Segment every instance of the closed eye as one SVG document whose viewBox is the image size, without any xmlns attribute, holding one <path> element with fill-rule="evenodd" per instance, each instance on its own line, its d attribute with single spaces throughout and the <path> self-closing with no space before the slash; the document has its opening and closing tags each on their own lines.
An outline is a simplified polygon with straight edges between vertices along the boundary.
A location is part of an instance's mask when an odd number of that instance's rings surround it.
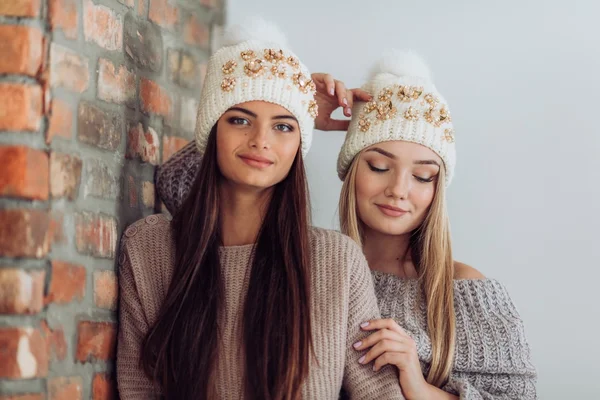
<svg viewBox="0 0 600 400">
<path fill-rule="evenodd" d="M 382 173 L 387 171 L 390 169 L 384 169 L 378 168 L 369 163 L 367 163 L 371 171 L 379 173 Z"/>
</svg>

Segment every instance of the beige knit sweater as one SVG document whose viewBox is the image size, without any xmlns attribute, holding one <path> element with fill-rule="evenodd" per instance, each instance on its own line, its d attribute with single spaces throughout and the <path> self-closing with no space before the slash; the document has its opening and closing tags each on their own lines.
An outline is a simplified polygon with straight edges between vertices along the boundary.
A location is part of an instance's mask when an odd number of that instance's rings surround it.
<svg viewBox="0 0 600 400">
<path fill-rule="evenodd" d="M 342 386 L 349 394 L 351 399 L 403 399 L 395 369 L 389 367 L 375 374 L 370 366 L 363 366 L 358 363 L 360 355 L 351 345 L 365 336 L 359 329 L 360 323 L 380 316 L 377 306 L 371 275 L 360 248 L 348 238 L 333 231 L 311 228 L 311 278 L 312 290 L 311 313 L 314 348 L 319 364 L 313 363 L 303 389 L 303 399 L 337 399 Z M 146 399 L 160 397 L 160 389 L 150 381 L 139 367 L 140 345 L 148 330 L 155 322 L 170 282 L 175 256 L 170 221 L 164 215 L 152 215 L 131 225 L 122 236 L 120 259 L 120 322 L 117 359 L 117 375 L 120 394 L 122 399 Z M 225 289 L 225 310 L 221 318 L 224 333 L 215 368 L 220 399 L 243 399 L 243 366 L 239 361 L 241 337 L 241 313 L 248 284 L 250 262 L 253 252 L 253 245 L 221 247 L 220 252 Z"/>
</svg>

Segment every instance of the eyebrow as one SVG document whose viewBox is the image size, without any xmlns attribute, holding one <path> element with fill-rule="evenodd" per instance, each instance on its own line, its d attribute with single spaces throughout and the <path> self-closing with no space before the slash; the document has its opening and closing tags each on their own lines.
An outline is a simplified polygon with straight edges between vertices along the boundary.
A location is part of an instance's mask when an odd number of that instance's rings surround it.
<svg viewBox="0 0 600 400">
<path fill-rule="evenodd" d="M 232 107 L 227 110 L 228 111 L 236 111 L 241 112 L 254 118 L 258 118 L 258 115 L 251 111 L 241 107 Z M 274 116 L 270 119 L 274 120 L 279 119 L 290 119 L 297 122 L 297 118 L 292 115 L 276 115 L 278 116 Z"/>
<path fill-rule="evenodd" d="M 398 158 L 393 154 L 388 152 L 380 148 L 377 147 L 366 150 L 369 151 L 376 152 L 385 156 L 391 159 L 397 160 L 396 159 Z M 435 165 L 439 167 L 440 167 L 440 165 L 437 161 L 433 160 L 417 160 L 413 163 L 419 165 Z"/>
</svg>

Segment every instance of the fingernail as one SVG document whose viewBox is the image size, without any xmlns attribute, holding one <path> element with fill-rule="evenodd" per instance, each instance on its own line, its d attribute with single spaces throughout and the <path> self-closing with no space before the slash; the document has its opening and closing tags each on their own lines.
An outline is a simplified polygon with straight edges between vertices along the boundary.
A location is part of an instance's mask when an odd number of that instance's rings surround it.
<svg viewBox="0 0 600 400">
<path fill-rule="evenodd" d="M 363 327 L 363 328 L 368 326 L 369 324 L 369 322 L 365 322 L 363 323 L 359 326 Z"/>
<path fill-rule="evenodd" d="M 357 361 L 361 364 L 363 364 L 364 360 L 365 360 L 365 356 L 363 356 Z"/>
<path fill-rule="evenodd" d="M 374 364 L 373 369 L 373 371 L 376 372 L 376 368 Z"/>
<path fill-rule="evenodd" d="M 350 116 L 352 115 L 352 112 L 350 108 L 347 108 L 346 111 L 349 117 Z"/>
<path fill-rule="evenodd" d="M 335 88 L 331 88 L 329 91 L 329 93 L 332 97 L 333 96 L 335 92 L 334 89 Z"/>
<path fill-rule="evenodd" d="M 348 104 L 346 97 L 345 99 L 344 97 L 343 101 L 342 101 L 345 106 L 349 105 Z"/>
<path fill-rule="evenodd" d="M 356 342 L 353 346 L 354 348 L 358 348 L 363 344 L 361 343 L 363 342 L 360 341 Z"/>
</svg>

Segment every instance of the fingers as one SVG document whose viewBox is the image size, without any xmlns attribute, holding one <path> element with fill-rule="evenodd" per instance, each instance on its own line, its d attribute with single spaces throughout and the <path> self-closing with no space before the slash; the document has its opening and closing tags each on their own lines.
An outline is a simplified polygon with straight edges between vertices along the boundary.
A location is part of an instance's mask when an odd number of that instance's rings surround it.
<svg viewBox="0 0 600 400">
<path fill-rule="evenodd" d="M 356 350 L 364 350 L 370 348 L 378 343 L 383 340 L 392 340 L 401 341 L 404 337 L 404 336 L 394 331 L 387 329 L 381 329 L 366 337 L 358 342 L 354 343 L 353 346 Z"/>
<path fill-rule="evenodd" d="M 369 94 L 369 93 L 361 89 L 357 88 L 351 90 L 354 98 L 353 100 L 355 101 L 359 101 L 368 102 L 372 100 L 373 96 Z"/>
<path fill-rule="evenodd" d="M 367 321 L 361 324 L 361 329 L 367 331 L 371 331 L 381 329 L 388 329 L 398 333 L 405 336 L 409 336 L 396 322 L 394 319 L 389 318 L 387 319 L 383 319 L 373 320 Z"/>
<path fill-rule="evenodd" d="M 359 359 L 359 363 L 363 364 L 367 364 L 376 359 L 382 356 L 385 352 L 405 353 L 409 353 L 411 350 L 409 346 L 406 342 L 401 340 L 397 340 L 383 339 L 374 346 L 365 354 Z"/>
</svg>

